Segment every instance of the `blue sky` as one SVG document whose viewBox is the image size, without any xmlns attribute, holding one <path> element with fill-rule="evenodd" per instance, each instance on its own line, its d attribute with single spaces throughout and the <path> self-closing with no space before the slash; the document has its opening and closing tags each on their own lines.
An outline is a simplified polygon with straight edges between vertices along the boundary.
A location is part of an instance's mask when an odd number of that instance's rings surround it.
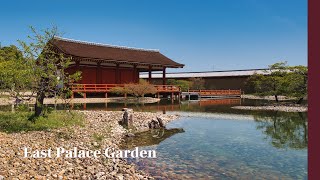
<svg viewBox="0 0 320 180">
<path fill-rule="evenodd" d="M 264 68 L 273 63 L 286 60 L 291 65 L 307 65 L 307 0 L 204 0 L 200 1 L 192 0 L 129 0 L 97 1 L 93 0 L 87 1 L 65 1 L 61 0 L 49 1 L 17 1 L 11 0 L 1 2 L 0 9 L 0 41 L 2 46 L 13 44 L 18 44 L 16 39 L 25 40 L 30 33 L 29 26 L 31 25 L 38 29 L 42 29 L 55 25 L 64 33 L 64 37 L 81 40 L 140 48 L 157 49 L 170 58 L 186 65 L 184 69 L 172 69 L 168 72 L 183 71 L 201 71 Z"/>
</svg>

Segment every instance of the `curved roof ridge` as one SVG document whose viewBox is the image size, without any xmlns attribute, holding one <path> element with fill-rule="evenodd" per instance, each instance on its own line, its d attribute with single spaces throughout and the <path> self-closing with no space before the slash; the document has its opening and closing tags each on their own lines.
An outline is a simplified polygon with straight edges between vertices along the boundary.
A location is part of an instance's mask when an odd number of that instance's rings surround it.
<svg viewBox="0 0 320 180">
<path fill-rule="evenodd" d="M 56 36 L 55 35 L 54 39 L 66 41 L 71 42 L 84 44 L 91 45 L 106 47 L 122 49 L 127 49 L 131 50 L 144 51 L 157 52 L 161 52 L 157 49 L 152 49 L 136 48 L 132 47 L 122 46 L 107 44 L 91 42 L 79 40 L 72 39 Z"/>
</svg>

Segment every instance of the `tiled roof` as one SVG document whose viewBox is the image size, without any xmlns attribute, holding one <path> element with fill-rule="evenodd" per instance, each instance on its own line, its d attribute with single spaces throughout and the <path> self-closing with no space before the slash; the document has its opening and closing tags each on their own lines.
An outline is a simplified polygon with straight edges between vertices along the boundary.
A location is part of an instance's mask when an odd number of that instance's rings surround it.
<svg viewBox="0 0 320 180">
<path fill-rule="evenodd" d="M 64 38 L 59 37 L 55 37 L 52 41 L 53 45 L 65 54 L 80 58 L 87 59 L 94 61 L 116 62 L 123 63 L 131 63 L 151 65 L 156 65 L 169 67 L 176 68 L 180 68 L 184 66 L 184 65 L 176 62 L 167 57 L 162 54 L 157 50 L 149 49 L 133 48 L 121 46 L 117 46 L 104 44 L 81 41 Z"/>
</svg>

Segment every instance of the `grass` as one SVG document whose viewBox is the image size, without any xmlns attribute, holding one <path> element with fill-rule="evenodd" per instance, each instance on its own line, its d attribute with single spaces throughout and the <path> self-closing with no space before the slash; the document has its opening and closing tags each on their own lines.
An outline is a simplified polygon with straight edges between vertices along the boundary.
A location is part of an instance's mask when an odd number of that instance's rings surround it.
<svg viewBox="0 0 320 180">
<path fill-rule="evenodd" d="M 16 112 L 0 112 L 0 131 L 8 133 L 11 133 L 25 131 L 25 132 L 30 131 L 41 131 L 58 128 L 62 127 L 66 127 L 74 125 L 78 125 L 82 126 L 84 117 L 79 114 L 63 111 L 54 111 L 50 113 L 45 117 L 40 117 L 35 120 L 35 122 L 33 122 L 27 119 L 32 116 L 33 112 L 24 112 L 18 111 Z"/>
<path fill-rule="evenodd" d="M 100 135 L 96 133 L 95 134 L 94 132 L 93 137 L 95 140 L 95 141 L 100 142 L 104 139 L 104 136 L 102 135 Z"/>
</svg>

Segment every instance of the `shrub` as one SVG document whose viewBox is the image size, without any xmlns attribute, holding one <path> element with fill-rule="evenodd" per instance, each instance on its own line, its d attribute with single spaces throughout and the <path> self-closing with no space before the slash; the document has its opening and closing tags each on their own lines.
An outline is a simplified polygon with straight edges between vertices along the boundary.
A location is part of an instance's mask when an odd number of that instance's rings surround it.
<svg viewBox="0 0 320 180">
<path fill-rule="evenodd" d="M 167 84 L 169 85 L 173 85 L 177 86 L 181 88 L 181 91 L 187 91 L 192 87 L 192 83 L 191 81 L 183 80 L 179 80 L 169 79 L 168 81 L 167 79 Z"/>
<path fill-rule="evenodd" d="M 146 93 L 147 94 L 154 94 L 158 91 L 157 90 L 153 85 L 148 82 L 144 80 L 140 80 L 139 83 L 133 83 L 125 84 L 124 87 L 116 87 L 112 88 L 110 92 L 117 94 L 128 94 L 132 95 L 136 97 L 144 97 Z"/>
</svg>

